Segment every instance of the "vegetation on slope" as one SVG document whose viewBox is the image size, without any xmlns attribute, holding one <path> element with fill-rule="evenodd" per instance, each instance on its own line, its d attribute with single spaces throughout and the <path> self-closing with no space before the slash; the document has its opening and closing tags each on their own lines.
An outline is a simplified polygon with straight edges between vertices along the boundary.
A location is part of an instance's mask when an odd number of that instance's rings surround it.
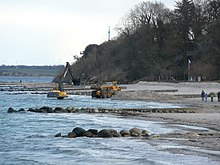
<svg viewBox="0 0 220 165">
<path fill-rule="evenodd" d="M 186 80 L 190 77 L 194 78 L 201 76 L 207 80 L 213 80 L 220 79 L 220 0 L 195 1 L 189 0 L 181 0 L 176 2 L 175 8 L 172 11 L 163 5 L 165 4 L 156 2 L 154 3 L 147 1 L 137 5 L 125 16 L 117 27 L 118 37 L 113 40 L 105 42 L 100 45 L 91 45 L 87 46 L 82 57 L 78 59 L 71 67 L 73 72 L 76 77 L 80 77 L 84 81 L 88 82 L 118 80 L 123 83 L 132 82 L 138 80 L 159 80 L 168 81 L 172 79 L 179 80 Z"/>
</svg>

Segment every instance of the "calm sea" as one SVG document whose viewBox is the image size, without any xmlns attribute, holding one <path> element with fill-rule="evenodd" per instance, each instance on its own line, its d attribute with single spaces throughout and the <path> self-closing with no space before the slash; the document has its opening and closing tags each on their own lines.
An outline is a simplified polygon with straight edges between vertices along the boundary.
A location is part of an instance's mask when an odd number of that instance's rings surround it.
<svg viewBox="0 0 220 165">
<path fill-rule="evenodd" d="M 132 107 L 136 108 L 141 107 L 179 107 L 176 105 L 156 103 L 151 103 L 136 101 L 121 101 L 106 99 L 108 100 L 93 99 L 87 96 L 71 96 L 63 100 L 49 99 L 44 95 L 34 95 L 30 93 L 20 94 L 16 94 L 0 91 L 0 165 L 22 165 L 26 164 L 31 165 L 88 165 L 111 165 L 115 164 L 122 165 L 131 165 L 135 164 L 142 165 L 160 165 L 181 164 L 185 165 L 192 164 L 196 165 L 207 164 L 218 164 L 218 162 L 211 161 L 207 158 L 192 155 L 174 154 L 163 150 L 166 148 L 172 147 L 176 148 L 181 147 L 176 144 L 168 142 L 160 142 L 156 140 L 152 140 L 129 138 L 111 138 L 107 139 L 99 138 L 90 138 L 82 137 L 73 139 L 63 138 L 55 138 L 54 135 L 58 133 L 66 134 L 71 131 L 75 127 L 81 127 L 85 129 L 115 129 L 119 131 L 123 129 L 129 129 L 136 127 L 149 130 L 151 134 L 167 133 L 184 129 L 184 127 L 169 127 L 163 123 L 118 117 L 112 115 L 102 114 L 86 114 L 82 113 L 62 114 L 46 114 L 28 113 L 30 112 L 8 114 L 7 110 L 10 106 L 16 109 L 23 108 L 47 106 L 54 107 L 92 107 L 123 108 Z M 36 82 L 35 78 L 21 79 L 24 81 Z M 13 81 L 18 81 L 16 77 Z M 51 80 L 47 79 L 46 82 Z"/>
<path fill-rule="evenodd" d="M 19 81 L 24 82 L 51 82 L 53 79 L 53 77 L 21 77 L 5 76 L 0 76 L 0 82 L 21 82 Z"/>
</svg>

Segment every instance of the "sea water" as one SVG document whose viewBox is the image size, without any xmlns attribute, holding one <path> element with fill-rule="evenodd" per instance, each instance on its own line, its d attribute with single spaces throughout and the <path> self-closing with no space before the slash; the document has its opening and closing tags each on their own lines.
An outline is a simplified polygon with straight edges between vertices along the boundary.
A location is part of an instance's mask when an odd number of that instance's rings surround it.
<svg viewBox="0 0 220 165">
<path fill-rule="evenodd" d="M 30 93 L 24 94 L 15 94 L 1 91 L 0 94 L 0 164 L 7 165 L 15 164 L 44 165 L 68 164 L 69 165 L 74 164 L 85 165 L 89 164 L 102 165 L 118 164 L 122 165 L 137 164 L 163 165 L 176 164 L 219 164 L 216 162 L 212 161 L 205 157 L 201 157 L 193 155 L 173 154 L 169 152 L 162 150 L 166 145 L 171 145 L 165 143 L 161 144 L 155 140 L 149 140 L 137 138 L 91 138 L 81 137 L 72 139 L 64 138 L 55 138 L 54 135 L 58 133 L 66 134 L 71 131 L 75 127 L 81 127 L 85 129 L 115 129 L 119 131 L 123 129 L 130 129 L 134 127 L 149 130 L 150 134 L 154 134 L 167 133 L 180 130 L 182 128 L 170 128 L 163 123 L 150 121 L 124 118 L 106 114 L 92 114 L 78 113 L 50 114 L 26 112 L 7 114 L 7 110 L 10 106 L 16 109 L 23 108 L 47 106 L 54 107 L 58 106 L 63 107 L 91 107 L 120 108 L 132 107 L 136 108 L 159 107 L 175 107 L 180 105 L 175 105 L 169 104 L 128 101 L 107 100 L 93 99 L 87 96 L 71 96 L 67 99 L 61 100 L 53 99 L 49 99 L 44 95 L 34 95 Z M 171 144 L 175 146 L 176 144 Z"/>
<path fill-rule="evenodd" d="M 21 76 L 23 77 L 17 76 L 19 77 L 9 76 L 0 76 L 0 82 L 51 82 L 53 79 L 53 77 L 25 77 Z"/>
</svg>

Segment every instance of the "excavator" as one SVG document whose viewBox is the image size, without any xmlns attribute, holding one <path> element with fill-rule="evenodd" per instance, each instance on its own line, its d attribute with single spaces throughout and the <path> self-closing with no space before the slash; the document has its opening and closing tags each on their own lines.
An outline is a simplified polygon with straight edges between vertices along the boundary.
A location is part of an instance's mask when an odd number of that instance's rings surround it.
<svg viewBox="0 0 220 165">
<path fill-rule="evenodd" d="M 68 97 L 67 93 L 64 90 L 63 85 L 63 81 L 69 71 L 69 75 L 70 74 L 72 80 L 72 84 L 75 85 L 80 85 L 80 79 L 78 79 L 74 78 L 70 69 L 70 65 L 69 62 L 66 62 L 66 66 L 62 74 L 61 75 L 60 79 L 58 83 L 58 86 L 57 86 L 51 90 L 51 91 L 47 93 L 47 97 L 56 97 L 58 99 L 65 99 L 63 98 Z"/>
</svg>

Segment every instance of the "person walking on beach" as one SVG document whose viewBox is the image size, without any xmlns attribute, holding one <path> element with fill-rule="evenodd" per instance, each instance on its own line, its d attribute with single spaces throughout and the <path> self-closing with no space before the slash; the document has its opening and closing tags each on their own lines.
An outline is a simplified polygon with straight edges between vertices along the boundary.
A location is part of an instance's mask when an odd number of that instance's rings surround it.
<svg viewBox="0 0 220 165">
<path fill-rule="evenodd" d="M 202 101 L 204 101 L 205 94 L 204 90 L 202 90 L 201 95 Z"/>
<path fill-rule="evenodd" d="M 210 92 L 209 96 L 211 97 L 211 102 L 213 102 L 213 97 L 214 99 L 215 95 L 213 92 Z"/>
<path fill-rule="evenodd" d="M 207 102 L 208 96 L 207 92 L 206 94 L 205 92 L 205 102 Z"/>
</svg>

